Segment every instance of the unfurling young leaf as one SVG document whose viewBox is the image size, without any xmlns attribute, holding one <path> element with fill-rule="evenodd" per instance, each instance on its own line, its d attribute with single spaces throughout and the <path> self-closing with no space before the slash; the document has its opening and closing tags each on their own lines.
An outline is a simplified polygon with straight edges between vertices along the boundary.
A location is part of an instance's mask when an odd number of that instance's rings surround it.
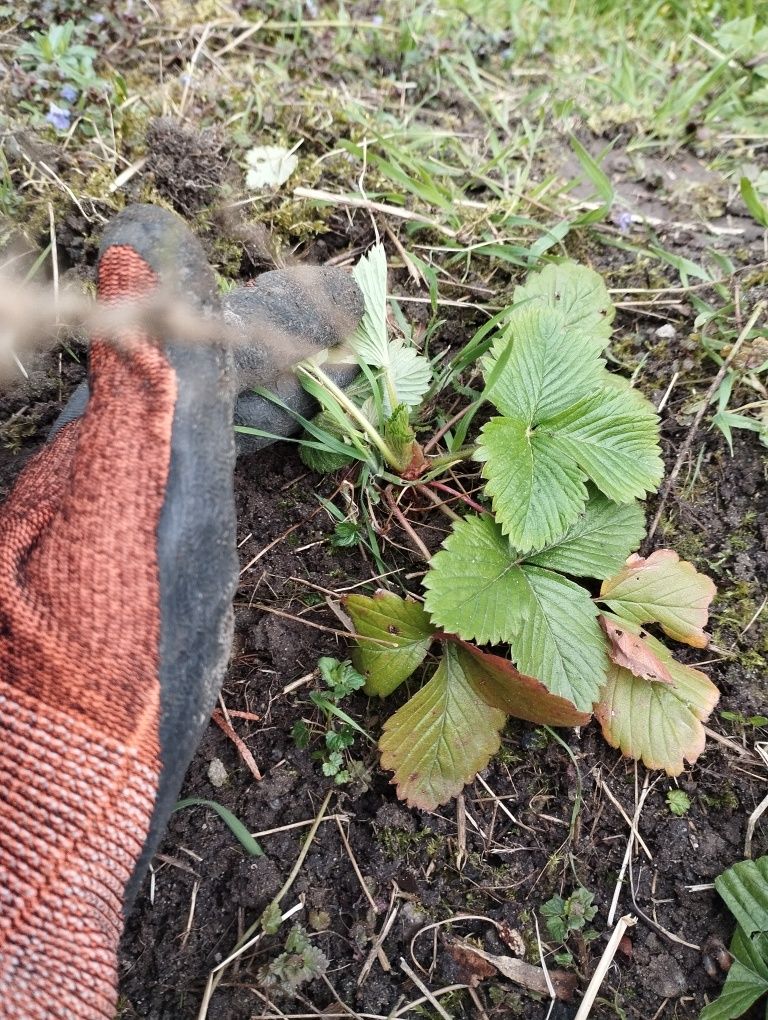
<svg viewBox="0 0 768 1020">
<path fill-rule="evenodd" d="M 659 549 L 646 559 L 637 555 L 630 556 L 625 566 L 619 573 L 603 582 L 600 597 L 618 615 L 637 624 L 658 623 L 671 638 L 702 648 L 707 646 L 709 638 L 704 631 L 708 617 L 708 606 L 717 592 L 711 578 L 697 572 L 691 563 L 684 561 L 671 549 Z"/>
<path fill-rule="evenodd" d="M 404 471 L 412 461 L 415 453 L 415 434 L 409 422 L 408 410 L 404 403 L 400 403 L 394 410 L 384 425 L 383 435 L 386 442 L 393 453 L 400 471 Z"/>
<path fill-rule="evenodd" d="M 380 743 L 382 768 L 393 771 L 399 797 L 413 807 L 432 810 L 458 794 L 489 761 L 500 745 L 500 732 L 506 720 L 505 713 L 489 706 L 476 695 L 461 666 L 458 650 L 447 643 L 442 660 L 430 681 L 423 687 L 385 723 Z"/>
<path fill-rule="evenodd" d="M 429 387 L 432 374 L 429 362 L 412 347 L 408 346 L 400 339 L 390 340 L 387 319 L 387 267 L 385 250 L 379 242 L 355 266 L 352 274 L 364 297 L 365 311 L 362 321 L 349 343 L 353 351 L 361 361 L 384 371 L 386 384 L 383 389 L 384 410 L 389 416 L 398 403 L 410 408 L 417 406 Z"/>
<path fill-rule="evenodd" d="M 353 662 L 366 678 L 365 690 L 367 694 L 383 697 L 391 693 L 414 672 L 424 659 L 432 641 L 435 629 L 423 607 L 417 602 L 403 599 L 396 595 L 381 591 L 372 596 L 349 595 L 344 604 L 354 623 L 357 634 L 357 646 L 353 652 Z"/>
<path fill-rule="evenodd" d="M 625 755 L 642 761 L 649 769 L 664 769 L 669 776 L 679 775 L 684 767 L 684 759 L 692 764 L 705 748 L 705 733 L 703 724 L 709 717 L 720 697 L 717 689 L 703 672 L 675 661 L 668 649 L 662 643 L 647 635 L 640 637 L 640 627 L 614 617 L 612 622 L 632 632 L 665 667 L 672 679 L 672 683 L 659 683 L 640 678 L 628 670 L 614 664 L 608 669 L 607 682 L 595 710 L 595 716 L 601 724 L 603 735 L 611 746 L 619 748 Z"/>
</svg>

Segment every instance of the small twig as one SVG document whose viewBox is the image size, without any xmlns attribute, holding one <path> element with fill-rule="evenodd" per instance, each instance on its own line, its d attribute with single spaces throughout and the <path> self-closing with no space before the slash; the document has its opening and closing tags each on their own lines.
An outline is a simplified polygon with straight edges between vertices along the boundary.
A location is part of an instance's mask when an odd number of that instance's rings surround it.
<svg viewBox="0 0 768 1020">
<path fill-rule="evenodd" d="M 342 195 L 322 190 L 302 187 L 296 187 L 293 192 L 294 198 L 301 198 L 329 203 L 333 205 L 365 209 L 402 219 L 422 223 L 449 237 L 453 238 L 457 237 L 457 232 L 430 218 L 407 209 L 378 202 L 355 196 Z"/>
<path fill-rule="evenodd" d="M 369 953 L 357 979 L 357 986 L 362 986 L 367 979 L 374 962 L 382 950 L 385 941 L 398 915 L 400 907 L 395 902 L 398 891 L 397 885 L 393 885 L 387 914 L 380 932 L 376 937 Z"/>
<path fill-rule="evenodd" d="M 251 834 L 255 840 L 271 835 L 296 829 L 308 827 L 314 824 L 314 818 L 291 823 L 267 830 L 260 831 Z M 324 822 L 337 821 L 349 821 L 349 816 L 344 814 L 335 814 L 333 815 L 327 815 L 321 820 Z"/>
<path fill-rule="evenodd" d="M 190 907 L 186 926 L 181 939 L 181 948 L 185 947 L 190 936 L 195 912 L 197 896 L 200 887 L 200 883 L 197 879 L 193 885 L 190 903 Z"/>
<path fill-rule="evenodd" d="M 719 743 L 733 751 L 740 757 L 755 760 L 754 755 L 749 750 L 730 738 L 706 726 L 702 726 L 707 737 Z"/>
<path fill-rule="evenodd" d="M 590 1014 L 592 1006 L 614 957 L 623 936 L 627 928 L 633 926 L 637 923 L 637 919 L 631 915 L 627 914 L 620 918 L 607 944 L 593 976 L 588 986 L 574 1020 L 587 1020 Z"/>
<path fill-rule="evenodd" d="M 646 799 L 652 788 L 649 784 L 649 776 L 646 774 L 642 792 L 637 802 L 624 857 L 617 880 L 608 915 L 608 925 L 612 926 L 617 908 L 622 886 L 627 868 L 630 864 L 636 837 L 639 833 L 638 824 Z M 634 891 L 632 894 L 634 900 Z"/>
<path fill-rule="evenodd" d="M 212 720 L 218 725 L 225 734 L 234 744 L 247 767 L 257 781 L 261 781 L 263 777 L 251 752 L 245 743 L 234 730 L 231 724 L 225 717 L 223 713 L 220 709 L 214 709 L 211 716 Z"/>
<path fill-rule="evenodd" d="M 752 840 L 757 822 L 768 809 L 768 793 L 764 798 L 750 815 L 748 820 L 746 834 L 744 856 L 749 859 L 752 855 Z"/>
<path fill-rule="evenodd" d="M 452 1020 L 451 1016 L 444 1009 L 439 1002 L 403 957 L 400 957 L 400 966 L 403 971 L 424 995 L 433 1007 L 444 1020 Z"/>
<path fill-rule="evenodd" d="M 287 879 L 268 907 L 278 906 L 292 886 L 299 873 L 313 842 L 326 811 L 334 790 L 329 790 L 311 827 L 297 859 Z"/>
<path fill-rule="evenodd" d="M 556 997 L 556 993 L 549 974 L 544 957 L 544 953 L 537 918 L 534 912 L 533 916 L 541 967 L 549 996 L 554 1001 Z"/>
<path fill-rule="evenodd" d="M 695 416 L 688 433 L 680 448 L 676 461 L 664 486 L 657 510 L 648 532 L 647 541 L 650 542 L 656 532 L 670 495 L 679 474 L 689 454 L 694 441 L 710 403 L 743 343 L 747 338 L 755 323 L 766 307 L 766 301 L 760 301 L 755 307 L 750 317 L 710 386 Z"/>
<path fill-rule="evenodd" d="M 768 808 L 768 794 L 757 807 L 749 816 L 745 844 L 745 857 L 751 857 L 751 847 L 754 830 L 758 821 Z M 768 766 L 768 743 L 761 741 L 755 744 L 755 749 L 766 766 Z"/>
<path fill-rule="evenodd" d="M 613 805 L 619 812 L 633 833 L 639 845 L 647 857 L 649 861 L 653 860 L 652 855 L 641 835 L 640 835 L 634 822 L 629 817 L 619 801 L 611 791 L 606 782 L 599 776 L 599 784 L 605 792 L 608 798 Z"/>
<path fill-rule="evenodd" d="M 360 886 L 371 907 L 377 915 L 380 911 L 365 881 L 353 852 L 347 836 L 341 823 L 339 816 L 336 816 L 336 823 L 344 846 Z"/>
</svg>

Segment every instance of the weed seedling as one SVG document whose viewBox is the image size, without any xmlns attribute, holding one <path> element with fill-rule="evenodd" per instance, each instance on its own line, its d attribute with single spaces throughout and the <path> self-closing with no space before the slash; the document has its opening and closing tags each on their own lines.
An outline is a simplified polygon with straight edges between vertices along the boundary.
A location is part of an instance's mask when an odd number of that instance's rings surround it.
<svg viewBox="0 0 768 1020">
<path fill-rule="evenodd" d="M 340 703 L 352 693 L 365 685 L 365 678 L 354 668 L 349 660 L 343 662 L 331 657 L 323 657 L 318 660 L 318 669 L 326 689 L 310 692 L 310 699 L 323 715 L 325 726 L 323 735 L 324 747 L 314 752 L 314 757 L 322 763 L 323 774 L 333 778 L 337 785 L 348 783 L 359 770 L 359 764 L 352 759 L 351 752 L 357 734 L 367 737 L 365 731 L 340 707 Z M 292 734 L 296 746 L 303 749 L 308 747 L 312 738 L 311 730 L 302 719 L 293 725 Z"/>
<path fill-rule="evenodd" d="M 325 974 L 329 965 L 329 961 L 323 952 L 311 943 L 305 930 L 297 925 L 292 928 L 286 939 L 284 951 L 269 964 L 261 968 L 259 975 L 260 981 L 265 989 L 278 990 L 291 994 L 307 982 Z"/>
<path fill-rule="evenodd" d="M 680 817 L 686 815 L 691 807 L 691 802 L 689 796 L 682 790 L 678 789 L 668 790 L 666 797 L 667 806 L 671 814 Z"/>
<path fill-rule="evenodd" d="M 597 907 L 593 906 L 594 894 L 581 886 L 566 899 L 556 894 L 540 908 L 540 914 L 545 920 L 547 930 L 554 941 L 565 946 L 571 936 L 577 933 L 577 937 L 585 944 L 599 937 L 599 933 L 586 926 L 597 914 Z M 555 961 L 562 966 L 567 966 L 573 963 L 573 956 L 568 949 L 555 955 Z"/>
</svg>

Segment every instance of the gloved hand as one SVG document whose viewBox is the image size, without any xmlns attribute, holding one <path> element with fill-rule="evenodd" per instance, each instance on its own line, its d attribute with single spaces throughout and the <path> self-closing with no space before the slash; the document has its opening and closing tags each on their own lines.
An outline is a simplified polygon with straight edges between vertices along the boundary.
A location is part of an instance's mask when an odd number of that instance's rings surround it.
<svg viewBox="0 0 768 1020">
<path fill-rule="evenodd" d="M 176 800 L 182 779 L 214 703 L 230 649 L 233 595 L 237 570 L 232 482 L 234 374 L 230 352 L 222 347 L 163 337 L 160 344 L 135 329 L 122 333 L 119 345 L 95 339 L 90 351 L 89 394 L 77 415 L 61 423 L 46 448 L 29 464 L 0 512 L 0 1015 L 4 1020 L 113 1017 L 116 1003 L 117 947 L 125 910 Z M 214 279 L 198 243 L 175 215 L 149 206 L 135 206 L 120 214 L 105 231 L 98 266 L 99 295 L 106 302 L 140 299 L 161 285 L 208 316 L 219 314 Z"/>
<path fill-rule="evenodd" d="M 252 391 L 255 386 L 271 390 L 290 410 L 309 418 L 318 410 L 316 402 L 300 384 L 289 367 L 308 355 L 337 347 L 352 334 L 363 315 L 364 305 L 362 295 L 349 273 L 330 267 L 297 266 L 264 273 L 249 284 L 232 290 L 222 301 L 222 319 L 229 332 L 238 338 L 233 350 L 236 399 L 233 423 L 284 437 L 293 436 L 300 428 L 295 417 L 275 403 Z M 83 413 L 89 398 L 88 382 L 83 382 L 75 391 L 53 427 L 51 435 Z M 339 363 L 323 366 L 333 381 L 341 387 L 348 385 L 358 373 L 357 364 Z M 235 436 L 237 453 L 246 453 L 263 448 L 275 440 L 239 433 Z"/>
</svg>

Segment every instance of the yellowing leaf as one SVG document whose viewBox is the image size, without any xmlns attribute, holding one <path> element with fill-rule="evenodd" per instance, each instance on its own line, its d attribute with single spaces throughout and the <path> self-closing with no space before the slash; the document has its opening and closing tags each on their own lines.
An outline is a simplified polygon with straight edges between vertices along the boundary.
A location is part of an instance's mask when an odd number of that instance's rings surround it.
<svg viewBox="0 0 768 1020">
<path fill-rule="evenodd" d="M 624 627 L 610 619 L 600 616 L 599 621 L 609 640 L 608 654 L 612 662 L 630 671 L 636 676 L 649 681 L 672 683 L 671 675 L 666 667 L 642 640 L 642 638 L 630 632 Z"/>
<path fill-rule="evenodd" d="M 395 690 L 421 663 L 427 654 L 435 629 L 423 607 L 417 602 L 403 599 L 391 593 L 380 591 L 373 596 L 351 595 L 345 601 L 345 607 L 352 617 L 358 637 L 358 644 L 352 653 L 353 664 L 366 678 L 365 690 L 367 694 L 383 697 Z"/>
<path fill-rule="evenodd" d="M 635 676 L 628 670 L 614 664 L 610 667 L 600 701 L 595 707 L 595 716 L 601 724 L 603 735 L 611 746 L 618 748 L 627 756 L 640 760 L 649 768 L 663 769 L 671 776 L 681 774 L 685 760 L 692 764 L 705 748 L 705 733 L 703 725 L 719 700 L 719 691 L 703 672 L 675 661 L 667 648 L 649 635 L 641 639 L 664 665 L 671 676 L 673 683 L 653 683 Z"/>
<path fill-rule="evenodd" d="M 638 555 L 632 555 L 619 573 L 603 582 L 600 596 L 616 614 L 637 624 L 658 623 L 671 638 L 702 648 L 707 646 L 710 637 L 704 632 L 708 617 L 708 608 L 717 590 L 710 578 L 697 572 L 691 563 L 680 560 L 676 552 L 670 549 L 660 549 L 646 559 Z"/>
<path fill-rule="evenodd" d="M 540 725 L 575 727 L 585 725 L 591 719 L 591 714 L 578 711 L 572 703 L 566 699 L 550 693 L 539 680 L 519 672 L 510 661 L 500 656 L 484 652 L 472 645 L 462 642 L 457 642 L 460 663 L 474 690 L 488 704 L 514 717 Z"/>
<path fill-rule="evenodd" d="M 477 696 L 463 670 L 457 649 L 446 643 L 444 656 L 431 680 L 387 721 L 379 743 L 382 768 L 393 771 L 399 797 L 413 807 L 432 810 L 458 794 L 488 762 L 500 745 L 500 733 L 506 718 L 505 713 L 489 706 Z"/>
</svg>

